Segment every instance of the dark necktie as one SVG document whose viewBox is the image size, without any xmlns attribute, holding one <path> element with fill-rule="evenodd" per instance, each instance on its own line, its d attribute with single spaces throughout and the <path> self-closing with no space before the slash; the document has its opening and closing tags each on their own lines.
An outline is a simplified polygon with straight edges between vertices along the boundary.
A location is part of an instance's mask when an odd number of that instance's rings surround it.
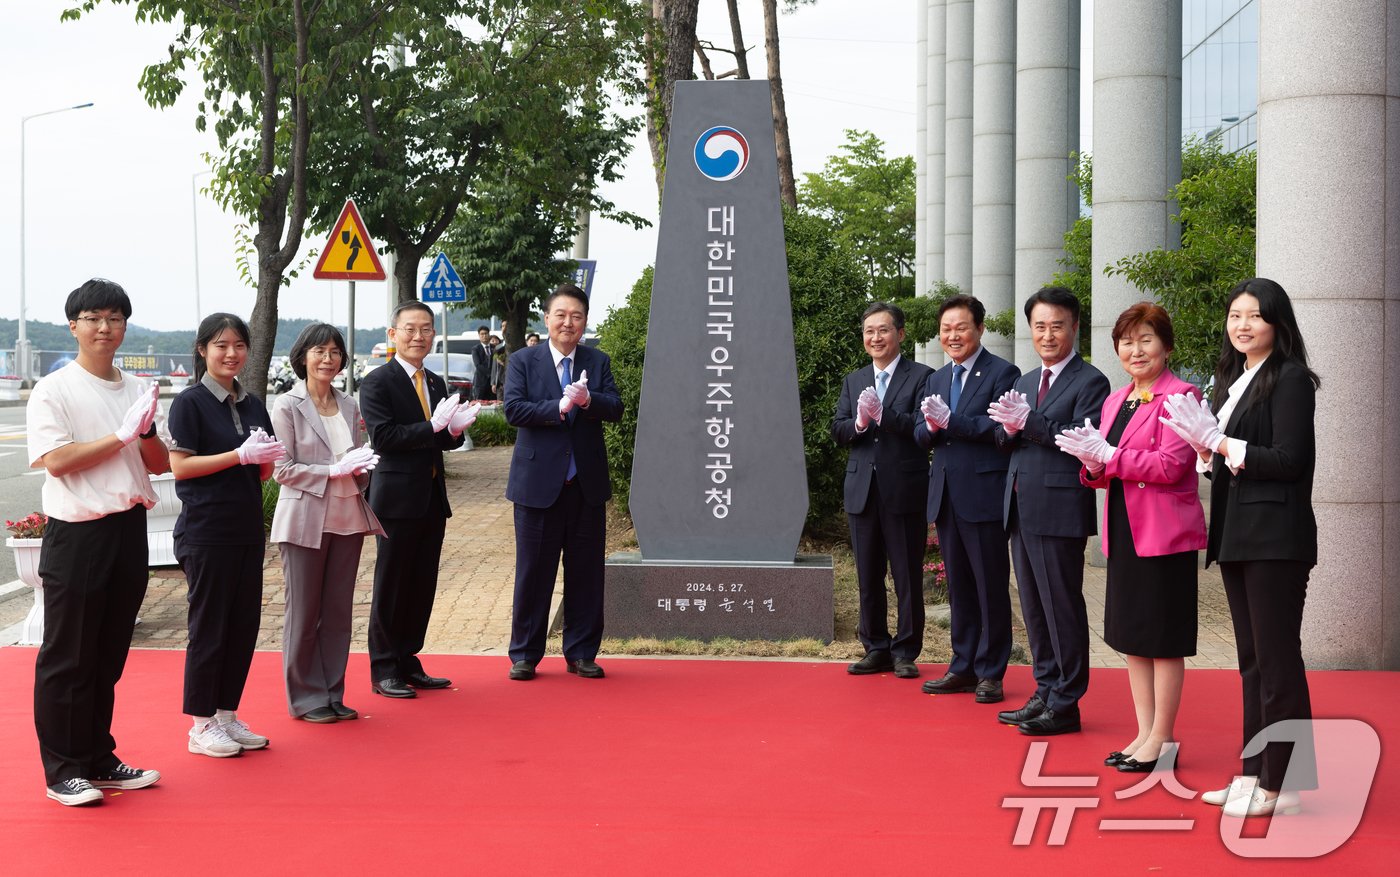
<svg viewBox="0 0 1400 877">
<path fill-rule="evenodd" d="M 1037 410 L 1043 402 L 1050 388 L 1051 372 L 1048 368 L 1043 367 L 1036 404 Z"/>
<path fill-rule="evenodd" d="M 571 357 L 566 357 L 562 359 L 561 391 L 568 386 L 572 382 L 571 371 Z M 568 467 L 566 475 L 566 482 L 571 482 L 577 476 L 577 470 L 573 455 L 571 450 L 569 458 Z"/>
<path fill-rule="evenodd" d="M 962 378 L 966 371 L 966 368 L 960 364 L 954 364 L 952 372 L 952 381 L 950 387 L 950 395 L 949 408 L 950 412 L 956 412 L 962 390 Z"/>
</svg>

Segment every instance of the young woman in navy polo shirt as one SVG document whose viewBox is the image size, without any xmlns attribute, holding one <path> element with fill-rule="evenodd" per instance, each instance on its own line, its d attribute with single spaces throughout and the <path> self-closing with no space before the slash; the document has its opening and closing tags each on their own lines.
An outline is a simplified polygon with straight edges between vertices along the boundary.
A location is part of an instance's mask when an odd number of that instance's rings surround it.
<svg viewBox="0 0 1400 877">
<path fill-rule="evenodd" d="M 283 446 L 270 435 L 271 422 L 264 404 L 235 380 L 248 357 L 249 329 L 239 316 L 218 312 L 203 319 L 194 345 L 195 383 L 173 399 L 168 420 L 173 446 L 169 455 L 183 507 L 174 530 L 175 555 L 187 577 L 189 588 L 188 634 L 183 700 L 184 712 L 194 717 L 188 744 L 189 752 L 223 758 L 268 746 L 268 739 L 251 731 L 236 715 L 255 647 L 260 622 L 264 541 L 261 482 L 272 476 L 273 463 L 284 455 Z"/>
</svg>

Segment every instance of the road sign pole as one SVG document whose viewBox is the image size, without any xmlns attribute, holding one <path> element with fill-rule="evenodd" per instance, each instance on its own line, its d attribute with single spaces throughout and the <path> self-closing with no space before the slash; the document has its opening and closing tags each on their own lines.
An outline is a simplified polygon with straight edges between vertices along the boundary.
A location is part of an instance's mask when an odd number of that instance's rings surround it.
<svg viewBox="0 0 1400 877">
<path fill-rule="evenodd" d="M 449 363 L 449 354 L 450 340 L 448 334 L 448 329 L 447 314 L 448 310 L 446 301 L 443 304 L 442 325 L 443 347 L 442 357 L 443 357 L 442 375 L 445 383 L 450 382 Z"/>
<path fill-rule="evenodd" d="M 349 348 L 347 355 L 349 361 L 346 382 L 347 394 L 353 396 L 355 392 L 355 340 L 354 342 L 356 303 L 356 283 L 353 279 L 348 281 L 349 291 L 347 331 L 347 344 Z"/>
</svg>

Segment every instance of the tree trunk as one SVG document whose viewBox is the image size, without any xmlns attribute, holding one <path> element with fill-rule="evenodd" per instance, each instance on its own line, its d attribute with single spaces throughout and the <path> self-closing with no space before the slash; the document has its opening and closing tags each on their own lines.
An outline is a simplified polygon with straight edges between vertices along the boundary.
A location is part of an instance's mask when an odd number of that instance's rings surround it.
<svg viewBox="0 0 1400 877">
<path fill-rule="evenodd" d="M 738 0 L 727 0 L 731 30 L 734 44 L 734 53 L 737 70 L 737 79 L 747 80 L 751 78 L 747 62 L 747 50 L 744 44 L 738 9 Z"/>
<path fill-rule="evenodd" d="M 771 90 L 772 109 L 775 131 L 780 193 L 783 202 L 790 208 L 796 208 L 797 201 L 785 104 L 780 70 L 779 43 L 777 19 L 777 0 L 763 0 L 763 8 L 765 28 L 765 48 L 767 60 L 767 73 Z"/>
<path fill-rule="evenodd" d="M 669 140 L 671 110 L 675 81 L 694 79 L 692 58 L 696 39 L 696 24 L 699 0 L 652 0 L 652 14 L 656 25 L 648 31 L 648 103 L 647 128 L 659 198 L 664 185 L 667 146 Z"/>
<path fill-rule="evenodd" d="M 418 279 L 418 270 L 422 255 L 422 251 L 414 248 L 406 247 L 396 247 L 394 273 L 397 289 L 397 304 L 417 300 L 419 296 Z"/>
<path fill-rule="evenodd" d="M 503 339 L 507 349 L 512 352 L 525 346 L 525 337 L 530 321 L 536 312 L 530 300 L 523 298 L 512 300 L 507 313 L 502 318 L 507 322 Z"/>
</svg>

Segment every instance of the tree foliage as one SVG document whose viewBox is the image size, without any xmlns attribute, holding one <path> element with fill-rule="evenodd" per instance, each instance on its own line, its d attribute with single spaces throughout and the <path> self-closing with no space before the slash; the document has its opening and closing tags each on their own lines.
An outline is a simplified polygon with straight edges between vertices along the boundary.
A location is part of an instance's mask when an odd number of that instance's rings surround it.
<svg viewBox="0 0 1400 877">
<path fill-rule="evenodd" d="M 1087 355 L 1092 348 L 1092 216 L 1087 213 L 1082 213 L 1064 236 L 1065 256 L 1057 261 L 1066 269 L 1054 275 L 1044 285 L 1065 287 L 1075 294 L 1081 308 L 1078 350 Z M 1092 206 L 1092 156 L 1079 153 L 1074 177 L 1085 205 Z"/>
<path fill-rule="evenodd" d="M 911 156 L 885 157 L 883 141 L 872 133 L 848 129 L 840 153 L 829 157 L 821 174 L 807 173 L 801 189 L 803 209 L 826 219 L 833 226 L 837 239 L 858 258 L 865 269 L 873 298 L 887 300 L 912 296 L 916 210 L 915 162 Z"/>
</svg>

